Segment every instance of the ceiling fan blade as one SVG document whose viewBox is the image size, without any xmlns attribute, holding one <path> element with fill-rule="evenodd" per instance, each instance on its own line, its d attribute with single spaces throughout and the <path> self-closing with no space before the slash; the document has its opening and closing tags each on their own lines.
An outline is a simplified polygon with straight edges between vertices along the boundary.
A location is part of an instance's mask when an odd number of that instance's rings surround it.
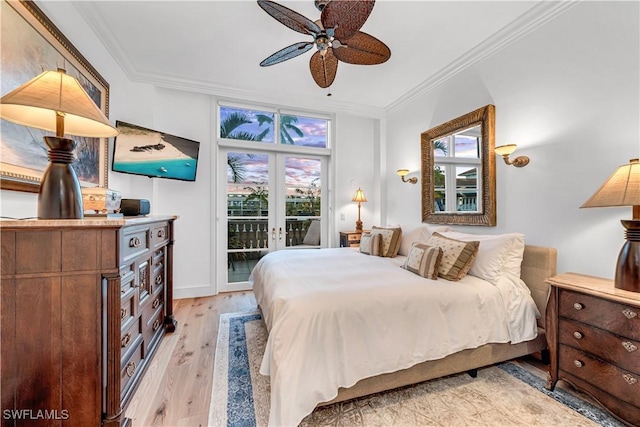
<svg viewBox="0 0 640 427">
<path fill-rule="evenodd" d="M 273 65 L 291 59 L 304 53 L 310 50 L 314 46 L 313 42 L 298 42 L 282 49 L 276 52 L 265 59 L 259 64 L 263 67 Z"/>
<path fill-rule="evenodd" d="M 334 37 L 341 41 L 348 39 L 354 35 L 363 25 L 369 16 L 374 6 L 375 0 L 331 0 L 324 8 L 321 15 L 321 21 L 325 29 L 330 29 L 335 27 Z"/>
<path fill-rule="evenodd" d="M 258 5 L 266 12 L 274 18 L 286 26 L 300 33 L 313 35 L 318 34 L 321 30 L 314 22 L 300 14 L 284 6 L 269 0 L 258 0 Z"/>
<path fill-rule="evenodd" d="M 338 60 L 332 53 L 331 49 L 326 51 L 324 57 L 320 51 L 318 51 L 310 58 L 310 70 L 313 78 L 318 86 L 322 88 L 328 88 L 333 82 L 337 72 Z"/>
<path fill-rule="evenodd" d="M 369 65 L 384 63 L 390 58 L 391 53 L 389 48 L 382 42 L 376 38 L 366 33 L 359 31 L 351 38 L 334 45 L 333 50 L 334 55 L 341 61 L 352 64 Z"/>
</svg>

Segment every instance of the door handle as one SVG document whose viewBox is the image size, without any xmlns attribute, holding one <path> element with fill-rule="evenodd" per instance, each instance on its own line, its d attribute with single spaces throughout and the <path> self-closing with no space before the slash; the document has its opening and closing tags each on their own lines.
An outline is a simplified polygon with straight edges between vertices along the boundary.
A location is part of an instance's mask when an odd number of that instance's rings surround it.
<svg viewBox="0 0 640 427">
<path fill-rule="evenodd" d="M 280 227 L 279 230 L 279 240 L 282 240 L 282 227 Z"/>
<path fill-rule="evenodd" d="M 272 228 L 272 241 L 275 241 L 275 228 L 276 227 Z"/>
</svg>

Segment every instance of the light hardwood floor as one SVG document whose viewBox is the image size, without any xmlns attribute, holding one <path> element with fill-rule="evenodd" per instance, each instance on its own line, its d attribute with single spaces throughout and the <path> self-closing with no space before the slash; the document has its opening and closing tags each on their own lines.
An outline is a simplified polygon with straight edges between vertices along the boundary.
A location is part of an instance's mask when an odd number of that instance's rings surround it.
<svg viewBox="0 0 640 427">
<path fill-rule="evenodd" d="M 207 426 L 219 317 L 222 313 L 251 311 L 258 308 L 252 291 L 244 292 L 225 293 L 210 297 L 182 299 L 174 300 L 174 314 L 178 324 L 176 331 L 165 335 L 126 411 L 125 416 L 132 419 L 134 427 L 147 426 Z"/>
</svg>

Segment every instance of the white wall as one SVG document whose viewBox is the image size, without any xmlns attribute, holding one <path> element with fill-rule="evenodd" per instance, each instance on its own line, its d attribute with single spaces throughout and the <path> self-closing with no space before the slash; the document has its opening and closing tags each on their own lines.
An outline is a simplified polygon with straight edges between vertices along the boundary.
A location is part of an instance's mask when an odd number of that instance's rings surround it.
<svg viewBox="0 0 640 427">
<path fill-rule="evenodd" d="M 495 55 L 458 74 L 402 110 L 394 112 L 387 120 L 387 196 L 388 222 L 417 226 L 421 220 L 420 187 L 402 183 L 395 173 L 398 168 L 407 167 L 414 171 L 420 171 L 420 133 L 444 122 L 488 104 L 496 105 L 496 146 L 515 142 L 519 147 L 515 154 L 529 155 L 532 163 L 521 169 L 509 166 L 497 158 L 497 227 L 455 227 L 472 232 L 495 233 L 519 231 L 525 233 L 527 243 L 556 247 L 559 254 L 558 272 L 571 271 L 612 278 L 618 253 L 624 241 L 624 230 L 618 220 L 631 218 L 631 208 L 579 209 L 580 205 L 590 197 L 617 167 L 640 154 L 640 57 L 639 4 L 635 2 L 582 2 Z"/>
</svg>

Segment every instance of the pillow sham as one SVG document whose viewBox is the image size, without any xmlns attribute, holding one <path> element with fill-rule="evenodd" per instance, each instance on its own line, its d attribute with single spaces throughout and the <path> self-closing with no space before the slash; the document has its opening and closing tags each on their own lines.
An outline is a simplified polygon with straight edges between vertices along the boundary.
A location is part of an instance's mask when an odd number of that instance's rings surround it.
<svg viewBox="0 0 640 427">
<path fill-rule="evenodd" d="M 476 259 L 468 272 L 470 274 L 496 284 L 500 276 L 505 272 L 507 272 L 519 278 L 521 273 L 521 267 L 525 244 L 525 239 L 524 234 L 518 233 L 511 233 L 492 235 L 471 234 L 453 231 L 441 233 L 444 236 L 463 241 L 480 241 L 479 250 Z"/>
<path fill-rule="evenodd" d="M 437 226 L 423 225 L 409 231 L 402 233 L 401 238 L 400 247 L 398 253 L 400 255 L 408 256 L 412 246 L 415 243 L 425 243 L 434 232 L 439 232 L 450 231 L 453 229 L 449 226 Z"/>
<path fill-rule="evenodd" d="M 402 231 L 400 227 L 387 228 L 374 226 L 370 232 L 373 236 L 377 234 L 381 235 L 381 251 L 380 256 L 387 257 L 393 257 L 397 256 L 399 249 L 400 243 L 400 239 Z"/>
<path fill-rule="evenodd" d="M 380 249 L 381 235 L 377 234 L 373 235 L 369 233 L 364 233 L 361 235 L 360 246 L 360 252 L 367 255 L 380 256 Z"/>
<path fill-rule="evenodd" d="M 447 280 L 454 281 L 458 281 L 466 275 L 470 268 L 477 254 L 479 245 L 479 241 L 473 241 L 465 242 L 446 237 L 435 231 L 426 243 L 426 245 L 440 247 L 443 252 L 442 258 L 438 270 L 438 276 Z"/>
<path fill-rule="evenodd" d="M 307 231 L 303 240 L 303 245 L 313 245 L 315 246 L 320 245 L 320 241 L 321 225 L 320 220 L 312 220 Z"/>
<path fill-rule="evenodd" d="M 438 269 L 442 256 L 442 249 L 439 247 L 433 247 L 419 243 L 415 243 L 412 247 L 402 267 L 416 274 L 429 279 L 437 280 L 438 274 Z"/>
</svg>

